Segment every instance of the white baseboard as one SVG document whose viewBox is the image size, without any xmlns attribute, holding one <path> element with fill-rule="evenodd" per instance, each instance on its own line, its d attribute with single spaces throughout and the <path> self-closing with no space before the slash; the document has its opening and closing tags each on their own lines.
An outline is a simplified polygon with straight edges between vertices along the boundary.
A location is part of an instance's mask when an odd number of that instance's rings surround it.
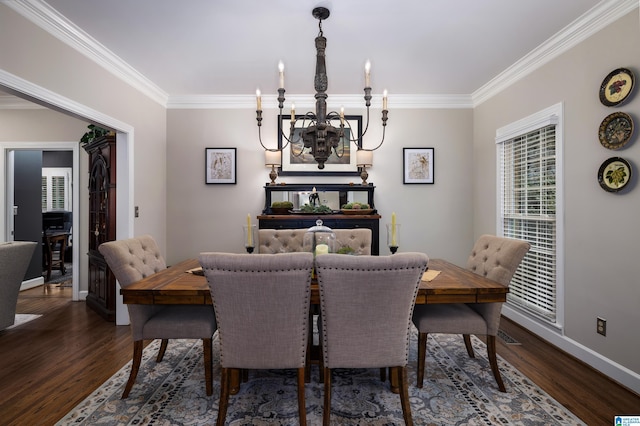
<svg viewBox="0 0 640 426">
<path fill-rule="evenodd" d="M 88 293 L 87 289 L 79 292 L 79 300 L 82 301 L 86 300 Z"/>
<path fill-rule="evenodd" d="M 640 394 L 640 374 L 637 373 L 609 359 L 576 341 L 558 333 L 542 325 L 530 318 L 504 304 L 502 310 L 502 314 L 506 317 L 547 341 L 573 356 L 609 377 L 619 383 L 635 392 Z"/>
<path fill-rule="evenodd" d="M 21 285 L 20 290 L 21 291 L 33 288 L 44 284 L 44 279 L 42 276 L 35 278 L 29 280 L 23 281 Z"/>
</svg>

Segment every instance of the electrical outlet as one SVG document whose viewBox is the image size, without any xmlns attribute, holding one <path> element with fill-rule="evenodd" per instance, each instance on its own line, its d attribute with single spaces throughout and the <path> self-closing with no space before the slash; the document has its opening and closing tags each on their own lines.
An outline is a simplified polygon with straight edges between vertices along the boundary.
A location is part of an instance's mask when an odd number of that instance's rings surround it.
<svg viewBox="0 0 640 426">
<path fill-rule="evenodd" d="M 597 333 L 602 335 L 605 336 L 606 336 L 606 319 L 605 319 L 598 317 L 597 318 Z"/>
</svg>

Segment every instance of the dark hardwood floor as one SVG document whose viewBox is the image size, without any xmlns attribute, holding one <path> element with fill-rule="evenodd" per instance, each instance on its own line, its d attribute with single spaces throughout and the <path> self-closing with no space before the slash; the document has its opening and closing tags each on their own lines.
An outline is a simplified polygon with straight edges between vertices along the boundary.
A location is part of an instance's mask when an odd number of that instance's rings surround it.
<svg viewBox="0 0 640 426">
<path fill-rule="evenodd" d="M 71 302 L 71 288 L 48 286 L 45 290 L 41 287 L 21 292 L 17 309 L 18 313 L 42 314 L 42 317 L 14 329 L 0 331 L 0 381 L 2 389 L 0 396 L 0 422 L 4 425 L 50 425 L 56 422 L 131 359 L 132 345 L 128 327 L 116 326 L 105 321 L 85 306 L 84 302 Z M 503 319 L 502 328 L 521 345 L 506 345 L 498 338 L 498 353 L 581 419 L 588 425 L 612 425 L 614 415 L 640 415 L 640 396 L 618 385 L 585 365 L 534 336 L 508 320 Z"/>
</svg>

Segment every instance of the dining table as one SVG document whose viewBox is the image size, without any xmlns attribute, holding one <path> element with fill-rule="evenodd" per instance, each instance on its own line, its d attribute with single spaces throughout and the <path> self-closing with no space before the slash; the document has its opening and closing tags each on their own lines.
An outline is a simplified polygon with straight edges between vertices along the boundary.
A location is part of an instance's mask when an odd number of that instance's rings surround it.
<svg viewBox="0 0 640 426">
<path fill-rule="evenodd" d="M 482 303 L 505 302 L 509 287 L 442 259 L 429 259 L 427 271 L 422 276 L 415 304 L 462 303 Z M 208 281 L 203 274 L 197 259 L 187 259 L 120 289 L 124 304 L 152 304 L 163 305 L 186 304 L 212 304 Z M 320 296 L 317 281 L 313 279 L 311 285 L 310 304 L 319 306 Z M 240 385 L 240 377 L 233 375 L 231 393 L 237 393 Z M 391 388 L 397 391 L 397 377 L 390 376 Z"/>
</svg>

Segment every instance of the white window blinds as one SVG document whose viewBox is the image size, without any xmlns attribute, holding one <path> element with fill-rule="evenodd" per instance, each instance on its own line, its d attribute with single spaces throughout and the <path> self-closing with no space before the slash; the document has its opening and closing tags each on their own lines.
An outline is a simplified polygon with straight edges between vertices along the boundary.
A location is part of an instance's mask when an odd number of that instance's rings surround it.
<svg viewBox="0 0 640 426">
<path fill-rule="evenodd" d="M 556 182 L 556 124 L 547 124 L 542 127 L 502 141 L 498 142 L 500 201 L 500 225 L 503 236 L 529 241 L 532 246 L 512 279 L 507 302 L 546 320 L 551 323 L 556 323 L 557 301 L 557 285 Z"/>
</svg>

